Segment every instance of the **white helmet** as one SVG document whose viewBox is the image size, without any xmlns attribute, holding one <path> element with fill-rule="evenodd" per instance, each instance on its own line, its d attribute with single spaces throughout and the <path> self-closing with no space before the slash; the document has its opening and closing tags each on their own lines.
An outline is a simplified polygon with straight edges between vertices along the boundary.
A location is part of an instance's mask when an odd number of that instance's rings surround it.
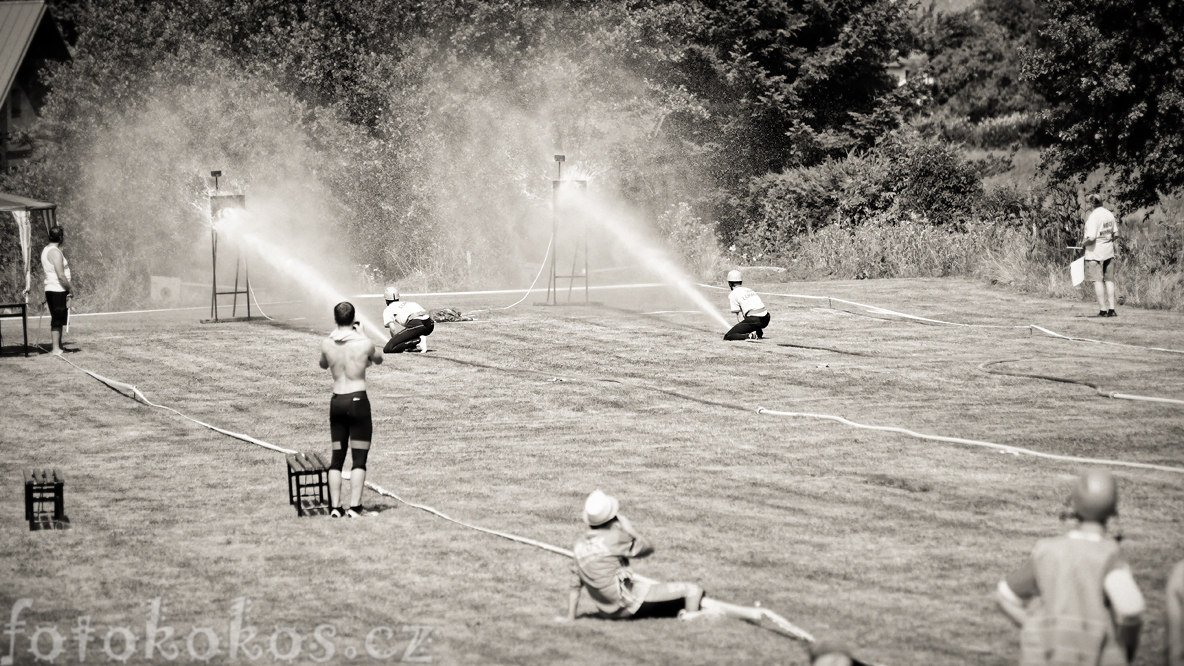
<svg viewBox="0 0 1184 666">
<path fill-rule="evenodd" d="M 727 282 L 742 282 L 742 275 L 740 271 L 735 269 L 728 272 L 727 277 Z"/>
<path fill-rule="evenodd" d="M 384 297 L 386 301 L 395 301 L 399 300 L 400 296 L 399 291 L 397 287 L 393 285 L 386 287 L 384 293 Z"/>
<path fill-rule="evenodd" d="M 583 516 L 585 523 L 594 528 L 609 521 L 617 515 L 619 504 L 617 499 L 597 489 L 587 497 Z"/>
</svg>

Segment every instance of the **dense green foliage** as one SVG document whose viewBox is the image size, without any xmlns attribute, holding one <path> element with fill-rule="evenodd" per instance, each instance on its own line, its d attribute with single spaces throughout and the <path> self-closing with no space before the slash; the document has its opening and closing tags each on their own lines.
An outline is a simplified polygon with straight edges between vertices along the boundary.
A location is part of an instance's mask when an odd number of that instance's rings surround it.
<svg viewBox="0 0 1184 666">
<path fill-rule="evenodd" d="M 732 209 L 740 213 L 735 226 L 724 228 L 726 242 L 733 243 L 744 256 L 758 259 L 790 257 L 800 237 L 807 237 L 830 225 L 847 230 L 867 225 L 878 227 L 892 226 L 903 220 L 919 221 L 928 226 L 962 227 L 984 196 L 978 167 L 964 159 L 954 146 L 903 131 L 890 134 L 874 149 L 749 180 L 748 190 L 734 197 Z"/>
<path fill-rule="evenodd" d="M 345 279 L 402 280 L 433 286 L 520 283 L 525 265 L 536 264 L 549 231 L 552 154 L 567 153 L 567 170 L 649 218 L 686 264 L 705 274 L 730 261 L 800 258 L 804 248 L 841 247 L 831 240 L 874 230 L 947 244 L 964 232 L 982 250 L 985 225 L 1030 229 L 1029 242 L 1053 252 L 1080 223 L 1078 194 L 1067 182 L 1106 167 L 1123 182 L 1126 201 L 1141 204 L 1181 184 L 1179 3 L 1159 1 L 1144 12 L 1122 12 L 1110 1 L 982 0 L 968 10 L 934 14 L 893 0 L 696 1 L 380 0 L 370 3 L 197 0 L 182 5 L 162 0 L 52 1 L 73 43 L 74 60 L 49 71 L 53 92 L 35 130 L 36 158 L 0 179 L 0 188 L 58 201 L 83 291 L 110 302 L 143 296 L 148 273 L 201 275 L 209 260 L 205 202 L 211 168 L 224 170 L 223 188 L 247 192 L 274 236 L 313 251 L 319 265 Z M 1007 169 L 1007 157 L 968 160 L 965 147 L 988 149 L 1047 142 L 1049 179 L 1001 189 L 983 183 Z M 909 84 L 896 88 L 884 65 L 902 57 L 910 69 Z M 860 262 L 862 275 L 891 274 L 895 262 Z M 942 275 L 953 265 L 948 258 L 926 264 Z M 737 252 L 720 256 L 715 239 Z"/>
<path fill-rule="evenodd" d="M 971 8 L 955 13 L 936 13 L 931 8 L 916 19 L 914 32 L 925 72 L 933 82 L 928 88 L 933 116 L 929 124 L 947 139 L 981 147 L 1001 147 L 1034 141 L 1038 134 L 1037 114 L 1044 109 L 1044 101 L 1022 76 L 1022 53 L 1036 44 L 1038 27 L 1044 23 L 1043 6 L 1032 0 L 983 0 Z"/>
<path fill-rule="evenodd" d="M 366 3 L 200 0 L 179 4 L 162 0 L 113 0 L 101 3 L 58 2 L 78 34 L 72 61 L 51 71 L 52 94 L 37 132 L 37 160 L 0 181 L 7 188 L 60 201 L 63 221 L 75 228 L 74 244 L 91 268 L 81 283 L 127 294 L 154 265 L 197 256 L 203 234 L 198 206 L 210 168 L 222 168 L 231 187 L 278 201 L 303 191 L 312 202 L 299 225 L 329 231 L 354 265 L 366 264 L 387 278 L 432 274 L 444 281 L 498 275 L 545 215 L 551 153 L 564 151 L 606 190 L 655 215 L 683 201 L 714 217 L 715 206 L 750 177 L 821 160 L 875 140 L 868 127 L 892 127 L 907 101 L 894 89 L 882 66 L 906 44 L 908 7 L 889 0 L 782 2 L 724 2 L 461 0 L 438 2 L 387 0 Z"/>
<path fill-rule="evenodd" d="M 1184 3 L 1177 0 L 1156 0 L 1134 4 L 1121 0 L 1048 0 L 1049 19 L 1041 32 L 1042 42 L 1025 58 L 1025 74 L 1050 104 L 1047 121 L 1056 140 L 1045 158 L 1057 177 L 1081 181 L 1100 168 L 1117 178 L 1120 198 L 1136 207 L 1156 202 L 1157 194 L 1178 191 L 1184 184 Z"/>
</svg>

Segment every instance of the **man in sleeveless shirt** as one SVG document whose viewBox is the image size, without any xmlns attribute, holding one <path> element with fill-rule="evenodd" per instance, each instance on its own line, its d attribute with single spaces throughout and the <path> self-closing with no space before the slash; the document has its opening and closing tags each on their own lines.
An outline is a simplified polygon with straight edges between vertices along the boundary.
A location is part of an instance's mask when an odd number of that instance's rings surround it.
<svg viewBox="0 0 1184 666">
<path fill-rule="evenodd" d="M 757 339 L 763 338 L 763 330 L 770 324 L 771 317 L 761 299 L 753 290 L 742 286 L 742 276 L 740 270 L 733 270 L 728 273 L 727 279 L 730 291 L 729 296 L 730 311 L 738 317 L 739 321 L 724 336 L 724 340 L 734 340 Z"/>
<path fill-rule="evenodd" d="M 361 506 L 361 496 L 365 483 L 368 453 L 371 445 L 372 425 L 370 406 L 366 392 L 366 369 L 372 364 L 381 364 L 384 358 L 372 342 L 356 328 L 354 305 L 348 302 L 341 302 L 334 307 L 334 316 L 337 327 L 321 344 L 320 367 L 331 371 L 333 379 L 333 393 L 330 404 L 330 421 L 332 448 L 329 474 L 329 486 L 331 505 L 330 517 L 358 517 L 371 514 Z M 348 509 L 344 508 L 341 493 L 342 470 L 347 450 L 352 457 L 351 486 L 351 502 Z"/>
<path fill-rule="evenodd" d="M 68 298 L 72 293 L 71 273 L 68 263 L 60 247 L 64 239 L 64 230 L 56 225 L 49 229 L 49 243 L 42 251 L 41 262 L 45 277 L 45 296 L 51 319 L 51 337 L 52 343 L 51 354 L 60 356 L 63 352 L 62 343 L 62 332 L 68 321 Z"/>
<path fill-rule="evenodd" d="M 1134 660 L 1141 628 L 1144 600 L 1117 541 L 1106 532 L 1106 522 L 1117 513 L 1117 492 L 1114 478 L 1107 470 L 1097 469 L 1084 472 L 1073 487 L 1070 502 L 1077 526 L 1064 535 L 1038 541 L 1028 561 L 998 584 L 996 599 L 1000 609 L 1021 627 L 1021 666 L 1084 664 L 1103 666 L 1125 666 Z"/>
</svg>

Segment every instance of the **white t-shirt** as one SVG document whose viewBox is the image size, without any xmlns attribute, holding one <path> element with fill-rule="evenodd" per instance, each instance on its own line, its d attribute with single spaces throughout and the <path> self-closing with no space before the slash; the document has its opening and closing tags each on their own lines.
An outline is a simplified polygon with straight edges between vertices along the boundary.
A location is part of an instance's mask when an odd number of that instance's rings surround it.
<svg viewBox="0 0 1184 666">
<path fill-rule="evenodd" d="M 730 312 L 737 313 L 743 312 L 744 316 L 762 316 L 766 313 L 765 306 L 759 296 L 752 290 L 746 287 L 740 286 L 736 286 L 729 294 Z"/>
<path fill-rule="evenodd" d="M 61 283 L 53 263 L 49 257 L 51 249 L 57 249 L 61 256 L 64 276 L 67 281 L 72 280 L 71 272 L 67 260 L 56 244 L 47 244 L 41 254 L 41 262 L 45 276 L 44 287 L 45 291 L 52 292 L 62 292 L 66 290 Z"/>
<path fill-rule="evenodd" d="M 1108 210 L 1100 206 L 1093 210 L 1087 218 L 1084 229 L 1085 245 L 1084 259 L 1092 261 L 1101 261 L 1115 257 L 1114 244 L 1113 240 L 1118 233 L 1118 226 L 1115 216 Z M 1092 243 L 1090 239 L 1095 239 Z"/>
<path fill-rule="evenodd" d="M 410 319 L 423 319 L 429 316 L 427 312 L 416 303 L 408 301 L 394 301 L 383 310 L 383 325 L 388 328 L 393 321 L 405 327 Z"/>
</svg>

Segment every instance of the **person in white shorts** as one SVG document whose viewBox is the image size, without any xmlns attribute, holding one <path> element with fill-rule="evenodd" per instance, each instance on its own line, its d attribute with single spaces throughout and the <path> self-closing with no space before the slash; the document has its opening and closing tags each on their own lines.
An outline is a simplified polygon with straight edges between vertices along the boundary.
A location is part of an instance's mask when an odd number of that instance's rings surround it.
<svg viewBox="0 0 1184 666">
<path fill-rule="evenodd" d="M 738 270 L 733 270 L 728 273 L 727 278 L 730 291 L 729 296 L 730 311 L 737 316 L 739 321 L 724 336 L 724 340 L 734 340 L 759 339 L 764 337 L 763 331 L 769 325 L 771 317 L 760 297 L 752 289 L 742 286 L 742 273 Z"/>
<path fill-rule="evenodd" d="M 1114 214 L 1102 206 L 1102 198 L 1094 193 L 1089 199 L 1094 208 L 1085 221 L 1083 242 L 1086 279 L 1093 282 L 1099 309 L 1098 317 L 1117 317 L 1116 308 L 1115 284 L 1116 262 L 1115 241 L 1119 235 L 1118 225 Z"/>
</svg>

